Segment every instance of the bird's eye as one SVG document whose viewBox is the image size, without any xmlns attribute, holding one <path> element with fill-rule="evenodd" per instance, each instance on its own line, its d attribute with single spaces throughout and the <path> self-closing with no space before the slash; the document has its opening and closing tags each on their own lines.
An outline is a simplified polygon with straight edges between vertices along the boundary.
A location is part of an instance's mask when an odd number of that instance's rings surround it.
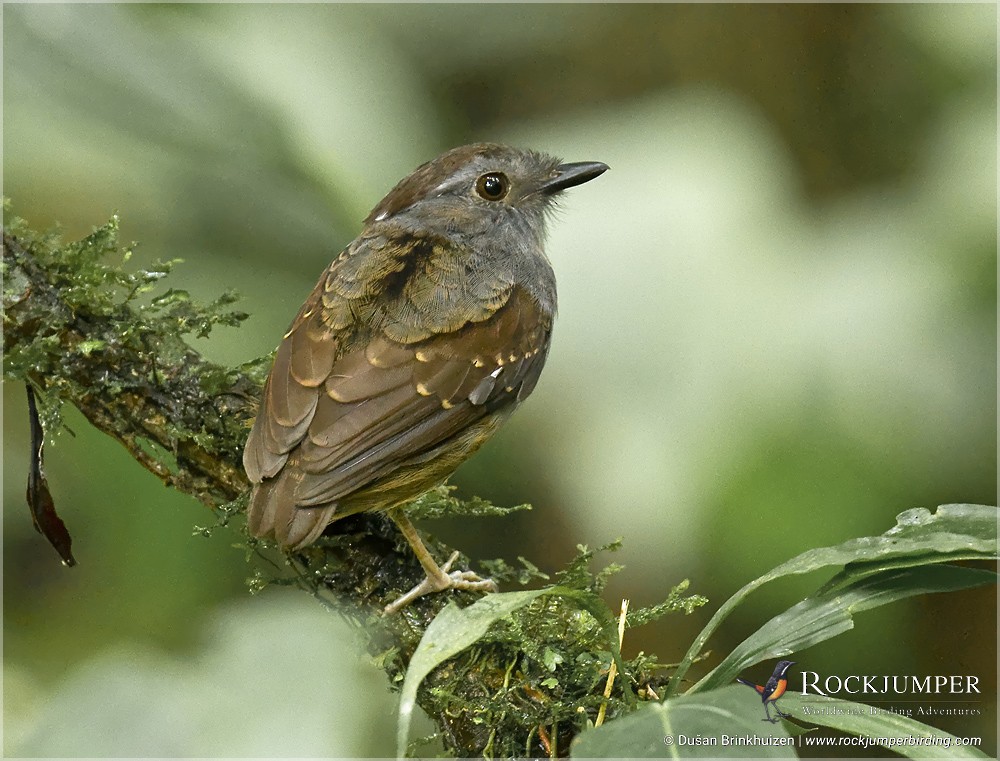
<svg viewBox="0 0 1000 761">
<path fill-rule="evenodd" d="M 510 182 L 505 174 L 498 172 L 490 172 L 479 177 L 476 184 L 476 192 L 483 198 L 490 201 L 498 201 L 504 198 L 508 194 L 510 187 Z"/>
</svg>

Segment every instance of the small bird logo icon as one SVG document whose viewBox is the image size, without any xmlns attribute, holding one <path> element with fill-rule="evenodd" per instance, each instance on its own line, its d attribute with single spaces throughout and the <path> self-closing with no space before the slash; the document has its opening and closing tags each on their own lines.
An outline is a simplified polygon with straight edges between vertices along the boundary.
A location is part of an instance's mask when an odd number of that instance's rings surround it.
<svg viewBox="0 0 1000 761">
<path fill-rule="evenodd" d="M 777 707 L 776 702 L 785 692 L 787 687 L 787 679 L 786 674 L 790 666 L 794 665 L 794 661 L 782 660 L 777 663 L 771 676 L 763 686 L 737 677 L 738 682 L 754 689 L 760 696 L 765 708 L 766 720 L 772 723 L 777 723 L 780 718 L 790 718 L 789 714 L 784 713 Z M 769 708 L 773 704 L 777 714 L 776 718 L 771 716 Z"/>
</svg>

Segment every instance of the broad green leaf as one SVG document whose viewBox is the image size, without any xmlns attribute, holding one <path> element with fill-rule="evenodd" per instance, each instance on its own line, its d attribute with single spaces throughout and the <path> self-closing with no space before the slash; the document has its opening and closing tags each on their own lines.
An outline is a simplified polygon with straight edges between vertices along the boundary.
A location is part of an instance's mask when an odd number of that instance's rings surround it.
<svg viewBox="0 0 1000 761">
<path fill-rule="evenodd" d="M 410 661 L 402 688 L 397 731 L 397 754 L 401 759 L 404 755 L 418 689 L 425 677 L 439 665 L 479 640 L 493 623 L 506 617 L 543 595 L 557 595 L 571 598 L 594 617 L 608 635 L 609 647 L 621 673 L 625 673 L 617 641 L 616 623 L 610 611 L 597 595 L 589 592 L 558 586 L 535 590 L 488 594 L 464 609 L 451 602 L 439 613 L 427 628 Z M 626 689 L 626 698 L 632 694 Z"/>
<path fill-rule="evenodd" d="M 795 758 L 795 744 L 801 741 L 791 737 L 783 723 L 772 724 L 763 720 L 764 712 L 760 699 L 755 693 L 745 688 L 733 686 L 692 696 L 684 696 L 644 706 L 634 713 L 581 733 L 571 746 L 571 755 L 575 758 L 661 758 L 754 757 Z"/>
<path fill-rule="evenodd" d="M 817 594 L 831 592 L 848 587 L 869 576 L 898 569 L 913 568 L 928 565 L 950 563 L 959 561 L 991 559 L 978 552 L 958 552 L 945 554 L 937 553 L 930 553 L 926 555 L 892 559 L 882 562 L 873 562 L 850 564 L 841 572 L 832 578 L 818 590 Z"/>
<path fill-rule="evenodd" d="M 958 738 L 943 731 L 907 717 L 864 704 L 816 695 L 803 695 L 789 691 L 781 699 L 782 710 L 803 721 L 836 729 L 858 737 L 869 743 L 881 745 L 900 755 L 910 758 L 989 758 L 976 747 L 963 746 Z M 837 754 L 847 757 L 861 754 L 854 752 L 862 745 L 842 746 L 843 752 Z M 800 741 L 802 747 L 822 747 L 815 743 L 825 738 L 811 738 Z"/>
<path fill-rule="evenodd" d="M 773 618 L 739 645 L 713 670 L 691 688 L 691 692 L 713 689 L 730 683 L 745 669 L 764 660 L 782 657 L 803 649 L 853 628 L 853 614 L 917 595 L 971 588 L 996 583 L 997 576 L 993 571 L 949 565 L 935 565 L 904 569 L 895 569 L 867 576 L 846 587 L 840 586 L 823 590 Z"/>
<path fill-rule="evenodd" d="M 897 516 L 897 525 L 880 536 L 856 538 L 838 545 L 806 551 L 744 586 L 723 604 L 692 644 L 678 667 L 667 691 L 668 696 L 674 693 L 696 656 L 703 651 L 705 643 L 723 621 L 748 595 L 766 583 L 785 576 L 804 574 L 832 566 L 847 566 L 851 564 L 883 564 L 898 568 L 969 559 L 991 559 L 997 556 L 997 528 L 998 512 L 997 507 L 959 504 L 940 506 L 934 514 L 923 508 L 912 509 Z M 856 573 L 865 574 L 866 568 L 859 565 Z M 844 572 L 851 573 L 856 567 L 852 566 Z"/>
<path fill-rule="evenodd" d="M 844 571 L 829 581 L 820 591 L 846 586 L 865 576 L 891 569 L 963 560 L 976 560 L 997 556 L 997 509 L 973 505 L 945 505 L 933 516 L 924 508 L 916 508 L 897 515 L 897 526 L 884 534 L 891 545 L 903 543 L 905 554 L 882 552 L 874 559 L 863 559 L 847 564 Z M 927 534 L 928 525 L 933 525 L 933 533 Z"/>
</svg>

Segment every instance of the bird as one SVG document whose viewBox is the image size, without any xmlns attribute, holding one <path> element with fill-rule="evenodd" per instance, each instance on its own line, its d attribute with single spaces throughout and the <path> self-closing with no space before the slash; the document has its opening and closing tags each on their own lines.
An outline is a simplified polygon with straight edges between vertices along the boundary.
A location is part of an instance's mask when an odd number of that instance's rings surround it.
<svg viewBox="0 0 1000 761">
<path fill-rule="evenodd" d="M 776 702 L 785 692 L 787 688 L 787 670 L 796 662 L 788 660 L 782 660 L 777 663 L 771 676 L 763 686 L 741 678 L 737 678 L 738 682 L 754 689 L 760 696 L 765 708 L 766 721 L 776 723 L 781 718 L 790 718 L 789 714 L 784 713 L 777 707 Z M 771 704 L 777 713 L 777 717 L 772 717 L 769 711 Z"/>
<path fill-rule="evenodd" d="M 252 488 L 247 510 L 247 530 L 256 537 L 272 538 L 286 551 L 300 550 L 316 541 L 330 523 L 363 511 L 383 511 L 398 526 L 426 573 L 422 582 L 384 609 L 391 614 L 424 594 L 452 589 L 495 592 L 496 584 L 469 571 L 450 571 L 458 552 L 439 567 L 405 513 L 405 504 L 443 482 L 496 431 L 534 390 L 548 353 L 557 304 L 555 276 L 544 249 L 548 219 L 560 192 L 594 179 L 609 168 L 602 162 L 565 163 L 544 153 L 493 143 L 476 143 L 455 148 L 422 165 L 397 183 L 364 220 L 361 232 L 327 267 L 284 335 L 276 353 L 244 451 L 243 464 Z"/>
</svg>

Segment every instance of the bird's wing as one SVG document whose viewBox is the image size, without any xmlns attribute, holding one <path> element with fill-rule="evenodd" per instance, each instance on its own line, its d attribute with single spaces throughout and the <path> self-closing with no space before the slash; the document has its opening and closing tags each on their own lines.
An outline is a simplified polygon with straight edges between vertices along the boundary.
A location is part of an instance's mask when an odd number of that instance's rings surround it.
<svg viewBox="0 0 1000 761">
<path fill-rule="evenodd" d="M 244 467 L 251 482 L 257 484 L 278 474 L 288 458 L 288 453 L 302 440 L 315 414 L 319 396 L 319 387 L 324 382 L 340 352 L 345 337 L 322 326 L 316 307 L 323 293 L 324 279 L 321 279 L 306 301 L 280 345 L 263 391 L 260 407 L 244 449 Z"/>
<path fill-rule="evenodd" d="M 434 241 L 394 243 L 382 237 L 362 238 L 333 262 L 303 307 L 278 350 L 244 454 L 244 463 L 251 482 L 280 481 L 256 492 L 250 508 L 252 531 L 285 535 L 278 512 L 290 517 L 294 507 L 327 506 L 405 467 L 435 457 L 437 451 L 479 421 L 526 397 L 535 385 L 547 352 L 552 321 L 527 292 L 486 271 L 474 280 L 457 271 L 466 262 Z"/>
<path fill-rule="evenodd" d="M 767 698 L 772 701 L 778 700 L 785 692 L 787 688 L 787 679 L 783 678 L 779 678 L 772 687 L 769 681 L 768 686 Z"/>
<path fill-rule="evenodd" d="M 761 694 L 766 698 L 770 698 L 778 687 L 782 680 L 778 677 L 772 675 L 767 681 L 761 690 Z"/>
<path fill-rule="evenodd" d="M 491 414 L 513 405 L 531 392 L 543 367 L 550 329 L 531 297 L 515 288 L 507 302 L 485 321 L 468 323 L 456 331 L 406 345 L 380 335 L 342 357 L 334 365 L 322 389 L 312 421 L 298 449 L 297 466 L 303 473 L 294 498 L 300 506 L 314 506 L 340 499 L 420 459 L 433 459 L 434 451 Z"/>
</svg>

